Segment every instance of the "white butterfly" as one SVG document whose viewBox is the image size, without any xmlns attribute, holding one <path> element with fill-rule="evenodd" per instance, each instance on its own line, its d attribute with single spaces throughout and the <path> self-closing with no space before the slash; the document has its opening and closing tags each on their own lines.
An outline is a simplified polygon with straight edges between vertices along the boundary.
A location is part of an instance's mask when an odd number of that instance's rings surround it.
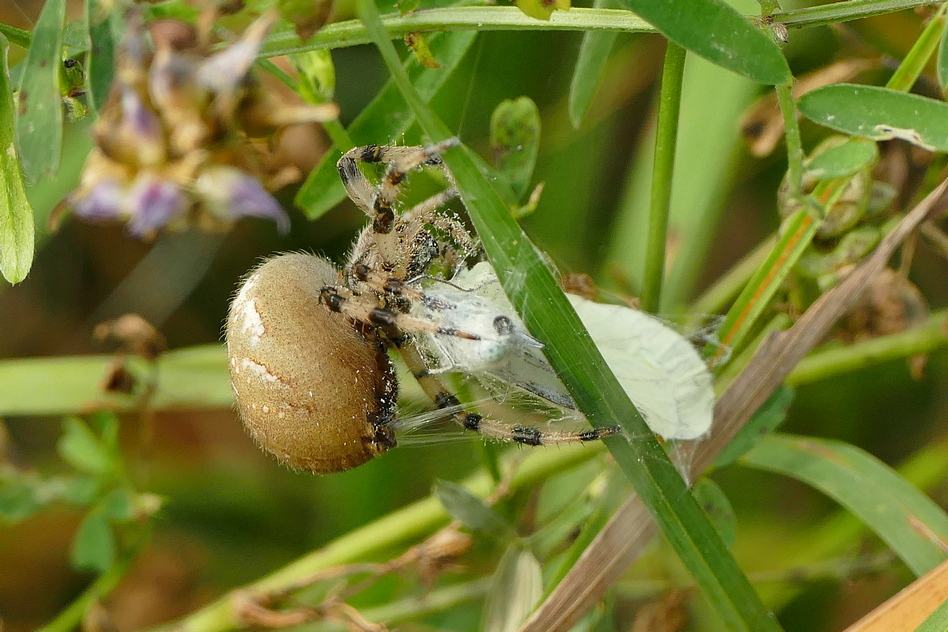
<svg viewBox="0 0 948 632">
<path fill-rule="evenodd" d="M 565 387 L 543 354 L 541 343 L 531 336 L 504 293 L 494 271 L 487 262 L 481 262 L 455 276 L 450 284 L 437 284 L 425 289 L 426 300 L 416 302 L 412 313 L 439 322 L 442 326 L 476 334 L 479 340 L 433 334 L 422 335 L 417 342 L 424 352 L 432 372 L 456 372 L 474 376 L 495 389 L 497 383 L 513 385 L 563 409 L 575 410 L 576 406 Z M 569 299 L 609 366 L 653 432 L 666 439 L 694 439 L 705 435 L 711 428 L 714 402 L 713 379 L 700 355 L 688 340 L 658 320 L 640 311 L 623 306 L 598 303 L 568 294 Z"/>
</svg>

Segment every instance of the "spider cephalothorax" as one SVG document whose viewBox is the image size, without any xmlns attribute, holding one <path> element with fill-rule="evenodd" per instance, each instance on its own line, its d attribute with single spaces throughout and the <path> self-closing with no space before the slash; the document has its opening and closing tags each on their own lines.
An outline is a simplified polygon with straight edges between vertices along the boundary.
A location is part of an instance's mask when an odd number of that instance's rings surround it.
<svg viewBox="0 0 948 632">
<path fill-rule="evenodd" d="M 554 432 L 507 424 L 464 409 L 436 372 L 429 371 L 415 339 L 422 336 L 455 340 L 486 350 L 501 340 L 539 346 L 513 318 L 480 299 L 448 301 L 426 288 L 429 284 L 449 285 L 455 273 L 476 250 L 476 242 L 459 219 L 436 211 L 458 194 L 452 178 L 441 163 L 440 154 L 457 143 L 453 140 L 426 147 L 360 147 L 347 152 L 338 163 L 339 173 L 351 199 L 372 220 L 357 239 L 345 267 L 338 271 L 328 260 L 311 255 L 289 254 L 271 258 L 249 274 L 231 305 L 226 331 L 231 377 L 241 415 L 249 432 L 260 445 L 290 466 L 320 472 L 340 471 L 360 464 L 395 445 L 392 426 L 397 388 L 386 350 L 396 348 L 427 395 L 463 427 L 497 439 L 531 445 L 599 440 L 618 429 Z M 412 208 L 397 213 L 395 208 L 401 184 L 409 172 L 424 165 L 444 169 L 450 186 Z M 360 170 L 360 163 L 382 163 L 388 166 L 377 187 Z M 458 320 L 457 310 L 466 311 Z"/>
</svg>

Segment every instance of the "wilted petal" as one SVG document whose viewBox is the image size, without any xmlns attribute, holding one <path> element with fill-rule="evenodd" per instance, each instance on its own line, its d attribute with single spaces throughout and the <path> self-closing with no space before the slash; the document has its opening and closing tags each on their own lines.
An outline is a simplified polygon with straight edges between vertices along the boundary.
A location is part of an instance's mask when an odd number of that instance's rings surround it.
<svg viewBox="0 0 948 632">
<path fill-rule="evenodd" d="M 128 203 L 131 216 L 127 227 L 131 233 L 140 236 L 147 235 L 163 227 L 188 209 L 189 203 L 187 196 L 178 186 L 151 173 L 141 173 L 136 179 L 130 192 Z"/>
<path fill-rule="evenodd" d="M 71 205 L 74 213 L 84 218 L 93 220 L 116 219 L 122 215 L 122 206 L 126 193 L 126 188 L 118 179 L 110 178 L 99 182 L 84 195 L 78 196 L 71 200 Z"/>
<path fill-rule="evenodd" d="M 137 93 L 133 89 L 125 88 L 122 92 L 121 104 L 122 108 L 122 117 L 119 129 L 115 141 L 125 144 L 125 148 L 117 148 L 120 154 L 128 155 L 137 165 L 151 166 L 163 163 L 166 155 L 164 137 L 162 127 L 158 118 L 145 104 Z"/>
<path fill-rule="evenodd" d="M 255 62 L 264 38 L 276 20 L 276 14 L 268 11 L 246 28 L 241 39 L 224 50 L 212 55 L 205 60 L 198 71 L 199 80 L 204 87 L 229 102 L 238 88 L 243 82 Z"/>
<path fill-rule="evenodd" d="M 206 168 L 198 178 L 195 187 L 198 196 L 208 212 L 221 219 L 232 220 L 245 216 L 258 217 L 275 221 L 279 232 L 286 235 L 290 227 L 289 217 L 281 206 L 256 178 L 234 167 L 217 165 Z"/>
</svg>

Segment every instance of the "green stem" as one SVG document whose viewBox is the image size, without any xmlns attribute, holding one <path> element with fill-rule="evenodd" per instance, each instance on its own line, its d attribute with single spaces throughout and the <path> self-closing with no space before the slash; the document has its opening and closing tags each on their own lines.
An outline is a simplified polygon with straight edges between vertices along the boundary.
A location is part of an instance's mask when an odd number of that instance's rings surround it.
<svg viewBox="0 0 948 632">
<path fill-rule="evenodd" d="M 792 198 L 798 200 L 803 204 L 802 182 L 803 178 L 803 154 L 796 108 L 792 93 L 792 84 L 774 86 L 775 88 L 784 124 L 788 157 L 788 177 L 789 193 Z"/>
<path fill-rule="evenodd" d="M 151 531 L 150 524 L 146 523 L 130 534 L 133 540 L 130 550 L 116 561 L 110 568 L 96 579 L 87 589 L 48 624 L 38 629 L 37 632 L 70 632 L 79 626 L 89 608 L 94 602 L 110 593 L 122 579 L 149 540 L 149 536 Z"/>
<path fill-rule="evenodd" d="M 451 7 L 422 10 L 404 15 L 391 15 L 383 17 L 383 23 L 391 39 L 399 39 L 412 32 L 465 30 L 576 31 L 656 32 L 655 28 L 627 10 L 613 9 L 573 8 L 568 11 L 555 11 L 549 20 L 538 20 L 528 17 L 515 7 Z M 856 0 L 851 2 L 839 2 L 830 5 L 777 13 L 771 16 L 773 21 L 789 27 L 800 28 L 838 23 L 932 4 L 929 0 Z M 366 44 L 371 41 L 363 24 L 356 19 L 327 25 L 304 43 L 291 31 L 275 33 L 267 38 L 260 56 L 268 57 L 328 48 L 337 48 Z"/>
<path fill-rule="evenodd" d="M 924 325 L 901 332 L 847 346 L 818 350 L 800 362 L 787 378 L 786 383 L 790 386 L 797 386 L 828 379 L 841 374 L 858 371 L 886 362 L 930 353 L 948 346 L 948 336 L 945 332 L 945 325 L 948 320 L 948 309 L 932 314 Z"/>
<path fill-rule="evenodd" d="M 95 580 L 92 585 L 76 599 L 51 622 L 36 631 L 39 632 L 70 632 L 79 626 L 89 607 L 98 599 L 112 591 L 124 575 L 131 563 L 131 558 L 124 558 Z"/>
<path fill-rule="evenodd" d="M 406 542 L 419 539 L 447 523 L 450 517 L 435 496 L 429 496 L 349 533 L 255 582 L 238 590 L 254 592 L 280 592 L 283 588 L 324 569 L 363 560 L 375 554 L 380 554 Z M 605 447 L 597 443 L 534 452 L 523 459 L 511 481 L 511 490 L 515 491 L 526 488 L 588 460 L 601 453 Z M 239 628 L 231 595 L 227 594 L 216 601 L 175 624 L 173 628 L 179 632 L 217 632 Z M 494 486 L 486 472 L 478 472 L 463 483 L 479 497 L 486 497 Z"/>
<path fill-rule="evenodd" d="M 389 629 L 393 624 L 410 621 L 416 622 L 425 617 L 450 610 L 460 605 L 484 598 L 487 594 L 492 583 L 492 579 L 482 579 L 455 585 L 432 591 L 423 595 L 399 600 L 379 607 L 360 609 L 359 613 L 369 621 L 383 621 Z M 306 632 L 327 632 L 346 629 L 344 623 L 333 621 L 321 621 L 306 627 Z"/>
<path fill-rule="evenodd" d="M 32 35 L 30 32 L 5 24 L 0 24 L 0 34 L 6 37 L 9 42 L 24 49 L 28 49 L 31 41 Z"/>
<path fill-rule="evenodd" d="M 574 8 L 567 12 L 555 11 L 550 20 L 544 21 L 528 17 L 515 7 L 451 7 L 423 10 L 404 15 L 390 15 L 383 17 L 383 23 L 390 39 L 402 39 L 407 33 L 420 32 L 467 30 L 489 31 L 500 30 L 585 31 L 602 30 L 636 33 L 643 32 L 656 32 L 656 29 L 629 11 L 616 9 L 588 9 Z M 346 47 L 370 43 L 371 39 L 364 25 L 357 19 L 326 25 L 304 43 L 292 32 L 274 33 L 268 37 L 260 54 L 266 57 L 311 51 L 316 49 Z"/>
<path fill-rule="evenodd" d="M 804 8 L 776 13 L 771 16 L 774 22 L 780 23 L 789 28 L 797 28 L 823 26 L 915 8 L 932 4 L 932 1 L 900 0 L 851 0 L 849 1 L 830 3 L 819 6 Z"/>
<path fill-rule="evenodd" d="M 685 56 L 685 49 L 669 42 L 667 46 L 662 77 L 654 156 L 647 251 L 643 279 L 642 307 L 645 312 L 659 312 L 662 286 L 664 275 L 667 236 L 678 129 Z"/>
</svg>

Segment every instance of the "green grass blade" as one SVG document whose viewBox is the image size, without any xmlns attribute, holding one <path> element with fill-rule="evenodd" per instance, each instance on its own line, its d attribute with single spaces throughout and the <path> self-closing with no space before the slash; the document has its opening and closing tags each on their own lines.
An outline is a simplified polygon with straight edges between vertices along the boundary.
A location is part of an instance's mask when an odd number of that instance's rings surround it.
<svg viewBox="0 0 948 632">
<path fill-rule="evenodd" d="M 7 39 L 0 35 L 0 181 L 4 190 L 0 197 L 0 272 L 8 282 L 17 283 L 25 279 L 31 266 L 34 252 L 34 224 L 32 207 L 27 200 L 14 142 L 15 130 L 15 113 L 7 62 L 8 46 Z"/>
<path fill-rule="evenodd" d="M 547 343 L 546 353 L 580 408 L 597 428 L 620 423 L 631 442 L 620 436 L 607 439 L 606 444 L 717 613 L 729 628 L 739 630 L 776 630 L 780 628 L 765 608 L 651 432 L 610 371 L 538 252 L 513 219 L 510 212 L 478 169 L 467 149 L 458 148 L 445 153 L 444 160 L 453 173 L 473 221 L 509 298 L 521 313 L 530 331 Z M 448 138 L 451 133 L 415 93 L 371 0 L 359 1 L 359 13 L 423 130 L 433 141 Z"/>
<path fill-rule="evenodd" d="M 738 353 L 742 345 L 798 260 L 813 239 L 819 223 L 804 210 L 800 210 L 784 222 L 781 236 L 765 262 L 754 275 L 727 314 L 718 332 L 719 344 L 708 347 L 715 359 L 728 349 Z"/>
<path fill-rule="evenodd" d="M 17 106 L 17 145 L 25 178 L 29 182 L 54 174 L 58 167 L 61 151 L 63 124 L 60 82 L 61 57 L 65 0 L 47 0 L 38 19 L 24 66 Z"/>
<path fill-rule="evenodd" d="M 948 5 L 942 4 L 937 13 L 928 23 L 924 30 L 888 81 L 885 87 L 902 92 L 909 92 L 914 85 L 937 50 L 945 29 L 945 11 Z"/>
<path fill-rule="evenodd" d="M 569 96 L 569 115 L 573 127 L 578 129 L 590 106 L 597 86 L 601 80 L 605 64 L 612 49 L 617 36 L 616 32 L 589 31 L 584 34 L 571 81 Z M 594 8 L 607 8 L 612 4 L 612 0 L 595 0 Z"/>
<path fill-rule="evenodd" d="M 948 600 L 946 600 L 929 615 L 922 624 L 915 629 L 915 632 L 943 632 L 948 629 Z"/>
<path fill-rule="evenodd" d="M 742 464 L 792 477 L 818 489 L 843 505 L 891 547 L 916 575 L 921 575 L 948 559 L 943 543 L 948 540 L 948 516 L 939 506 L 886 465 L 871 455 L 852 445 L 837 441 L 784 435 L 769 435 L 739 460 Z"/>
<path fill-rule="evenodd" d="M 389 81 L 372 102 L 357 116 L 347 130 L 354 144 L 388 143 L 398 139 L 414 122 L 414 115 L 393 82 Z M 441 65 L 439 68 L 425 68 L 411 55 L 406 63 L 406 70 L 421 96 L 426 102 L 433 98 L 464 57 L 476 38 L 476 32 L 439 33 L 428 40 L 432 52 Z M 309 176 L 297 194 L 295 202 L 304 212 L 309 219 L 315 219 L 345 199 L 346 194 L 336 170 L 336 163 L 344 152 L 352 147 L 338 147 L 326 154 Z"/>
</svg>

